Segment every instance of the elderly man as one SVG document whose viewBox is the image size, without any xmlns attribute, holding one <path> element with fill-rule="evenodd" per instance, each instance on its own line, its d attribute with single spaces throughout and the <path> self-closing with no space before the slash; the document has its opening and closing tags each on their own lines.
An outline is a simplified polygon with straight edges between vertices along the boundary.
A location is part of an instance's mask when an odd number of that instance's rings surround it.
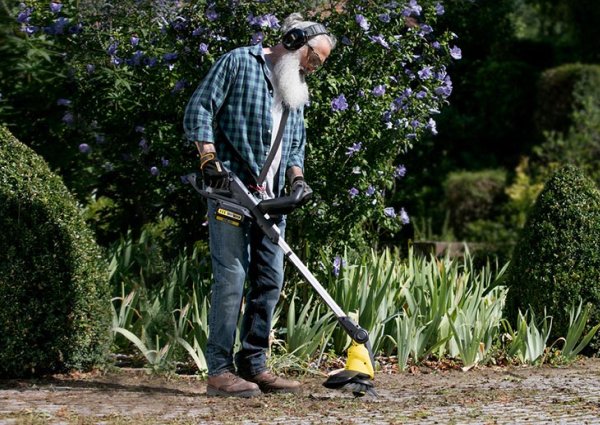
<svg viewBox="0 0 600 425">
<path fill-rule="evenodd" d="M 227 170 L 231 170 L 262 199 L 277 197 L 283 193 L 286 177 L 292 188 L 305 184 L 303 176 L 305 137 L 303 107 L 310 100 L 305 77 L 323 64 L 336 44 L 336 39 L 322 25 L 302 20 L 302 15 L 292 14 L 284 21 L 282 42 L 272 47 L 254 46 L 237 48 L 219 58 L 192 96 L 186 108 L 184 126 L 188 139 L 196 144 L 200 154 L 200 165 L 205 185 L 218 189 L 227 189 Z M 237 228 L 215 218 L 215 204 L 209 200 L 208 210 L 210 246 L 214 281 L 212 287 L 207 358 L 209 376 L 207 390 L 208 396 L 227 396 L 250 397 L 266 392 L 300 392 L 300 383 L 277 376 L 266 368 L 266 359 L 272 318 L 283 284 L 283 252 L 271 242 L 254 223 L 246 222 Z M 249 283 L 246 295 L 240 335 L 241 348 L 233 357 L 234 344 L 246 279 Z M 275 220 L 283 236 L 285 228 L 285 215 Z"/>
</svg>

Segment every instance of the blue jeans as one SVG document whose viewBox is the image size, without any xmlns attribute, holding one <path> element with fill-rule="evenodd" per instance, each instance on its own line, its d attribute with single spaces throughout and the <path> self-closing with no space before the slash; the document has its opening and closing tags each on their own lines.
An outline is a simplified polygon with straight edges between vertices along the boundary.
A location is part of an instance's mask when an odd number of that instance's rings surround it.
<svg viewBox="0 0 600 425">
<path fill-rule="evenodd" d="M 241 324 L 240 336 L 241 348 L 235 356 L 235 364 L 239 373 L 252 376 L 266 370 L 266 354 L 269 344 L 272 316 L 283 286 L 283 252 L 279 246 L 272 243 L 255 223 L 247 219 L 239 228 L 215 219 L 215 202 L 209 199 L 208 208 L 208 218 L 213 277 L 211 304 L 209 315 L 209 333 L 206 356 L 209 376 L 214 376 L 227 371 L 235 372 L 233 352 L 236 332 L 242 304 L 246 278 L 249 284 L 245 297 L 245 306 Z M 285 216 L 276 221 L 283 238 L 285 227 Z"/>
</svg>

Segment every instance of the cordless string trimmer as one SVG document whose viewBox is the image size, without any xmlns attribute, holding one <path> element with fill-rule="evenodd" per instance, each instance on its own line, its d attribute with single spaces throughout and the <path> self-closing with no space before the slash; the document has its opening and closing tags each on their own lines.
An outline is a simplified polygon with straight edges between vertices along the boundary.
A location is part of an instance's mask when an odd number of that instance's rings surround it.
<svg viewBox="0 0 600 425">
<path fill-rule="evenodd" d="M 280 247 L 288 259 L 311 285 L 335 315 L 339 323 L 352 339 L 352 344 L 348 351 L 348 357 L 344 370 L 330 376 L 323 384 L 326 388 L 348 390 L 358 397 L 367 394 L 376 396 L 373 383 L 374 375 L 374 359 L 369 340 L 368 332 L 353 321 L 338 305 L 280 235 L 277 225 L 271 220 L 270 215 L 287 214 L 306 203 L 312 194 L 307 186 L 300 185 L 288 196 L 264 200 L 258 200 L 247 188 L 236 175 L 229 172 L 229 190 L 216 190 L 207 186 L 205 190 L 200 189 L 196 182 L 196 174 L 191 174 L 186 177 L 196 191 L 206 198 L 216 201 L 216 218 L 231 225 L 240 226 L 246 219 L 254 220 L 269 239 Z"/>
</svg>

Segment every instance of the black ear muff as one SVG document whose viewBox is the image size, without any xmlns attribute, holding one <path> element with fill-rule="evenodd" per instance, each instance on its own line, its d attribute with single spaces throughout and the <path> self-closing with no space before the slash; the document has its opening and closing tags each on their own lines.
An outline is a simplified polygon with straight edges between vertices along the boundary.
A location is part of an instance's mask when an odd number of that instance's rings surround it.
<svg viewBox="0 0 600 425">
<path fill-rule="evenodd" d="M 315 36 L 322 34 L 330 34 L 327 30 L 323 25 L 319 24 L 314 24 L 304 29 L 294 28 L 285 33 L 282 39 L 282 43 L 284 47 L 288 50 L 294 51 L 299 49 L 307 43 L 309 39 Z"/>
<path fill-rule="evenodd" d="M 308 40 L 305 31 L 301 29 L 297 28 L 293 28 L 286 33 L 283 37 L 282 42 L 283 46 L 288 50 L 294 51 L 300 49 Z"/>
</svg>

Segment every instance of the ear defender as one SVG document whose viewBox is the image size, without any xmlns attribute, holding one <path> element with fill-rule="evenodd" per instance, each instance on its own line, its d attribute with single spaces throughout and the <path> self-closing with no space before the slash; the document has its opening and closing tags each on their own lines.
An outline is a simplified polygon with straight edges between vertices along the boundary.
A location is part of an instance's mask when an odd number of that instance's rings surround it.
<svg viewBox="0 0 600 425">
<path fill-rule="evenodd" d="M 303 29 L 297 28 L 293 28 L 284 34 L 282 41 L 283 46 L 288 50 L 293 51 L 298 50 L 307 43 L 309 39 L 315 36 L 323 34 L 330 34 L 327 30 L 323 25 L 319 24 L 315 24 Z"/>
</svg>

